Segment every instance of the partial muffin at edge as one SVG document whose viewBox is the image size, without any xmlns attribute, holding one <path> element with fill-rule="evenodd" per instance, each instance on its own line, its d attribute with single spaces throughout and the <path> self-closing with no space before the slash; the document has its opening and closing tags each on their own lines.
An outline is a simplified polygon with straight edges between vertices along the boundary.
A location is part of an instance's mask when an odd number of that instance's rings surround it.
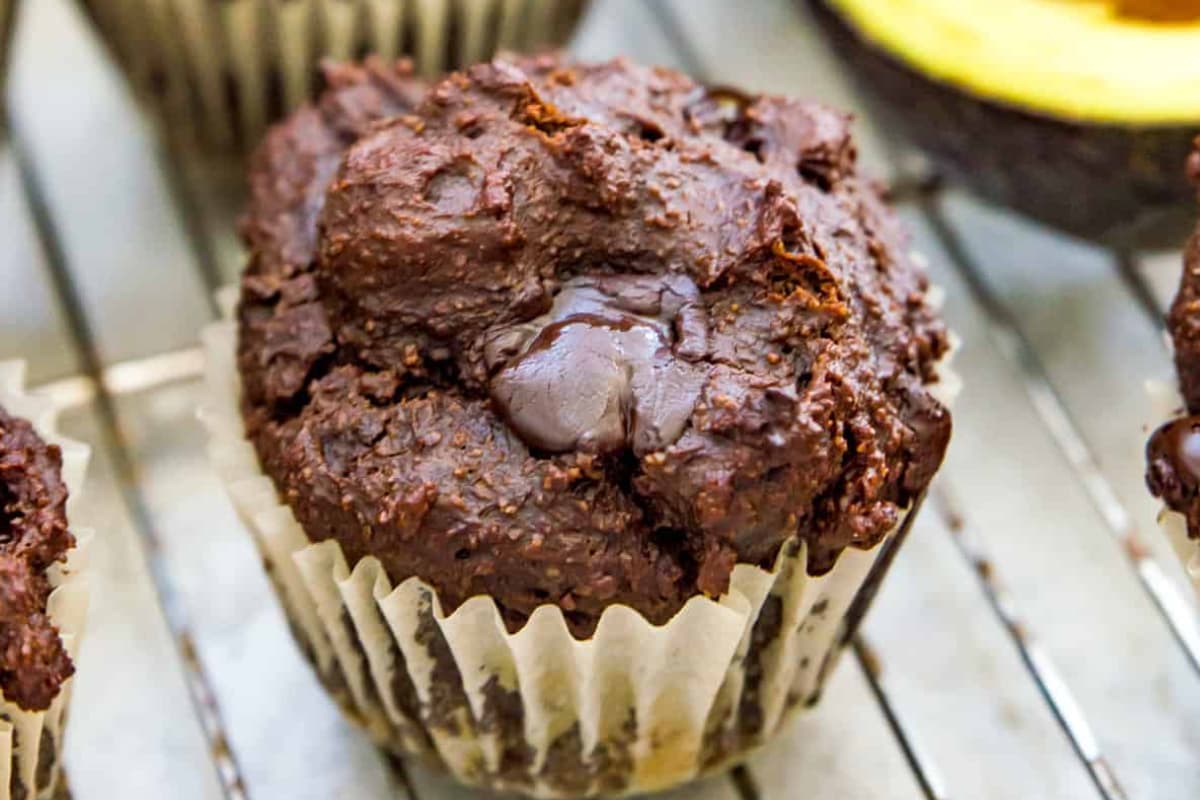
<svg viewBox="0 0 1200 800">
<path fill-rule="evenodd" d="M 27 420 L 13 416 L 0 406 L 0 694 L 26 712 L 47 710 L 75 668 L 46 609 L 52 587 L 46 570 L 63 559 L 76 542 L 68 526 L 66 514 L 67 487 L 62 478 L 62 454 L 57 446 L 45 443 Z"/>
<path fill-rule="evenodd" d="M 1176 370 L 1186 413 L 1164 424 L 1153 433 L 1147 445 L 1147 483 L 1152 493 L 1163 501 L 1168 508 L 1186 517 L 1188 536 L 1200 540 L 1200 224 L 1186 245 L 1179 287 L 1167 318 L 1167 327 L 1173 347 Z M 1200 136 L 1195 143 L 1196 149 L 1187 162 L 1187 174 L 1192 183 L 1200 190 Z"/>
</svg>

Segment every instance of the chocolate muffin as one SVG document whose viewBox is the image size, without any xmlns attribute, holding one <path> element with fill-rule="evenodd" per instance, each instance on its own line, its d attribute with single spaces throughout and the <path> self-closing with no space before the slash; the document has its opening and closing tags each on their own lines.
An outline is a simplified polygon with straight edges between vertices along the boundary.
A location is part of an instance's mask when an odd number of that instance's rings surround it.
<svg viewBox="0 0 1200 800">
<path fill-rule="evenodd" d="M 88 453 L 82 445 L 47 443 L 53 437 L 52 416 L 45 403 L 22 393 L 20 380 L 24 366 L 18 362 L 0 362 L 0 758 L 12 765 L 4 770 L 8 780 L 0 789 L 0 798 L 51 798 L 61 783 L 61 753 L 65 703 L 75 666 L 70 652 L 79 634 L 86 602 L 85 591 L 77 581 L 80 563 L 78 542 L 67 520 L 68 481 L 78 478 Z M 14 413 L 17 408 L 38 420 L 43 429 Z"/>
<path fill-rule="evenodd" d="M 500 750 L 448 765 L 463 780 L 544 795 L 657 789 L 735 758 L 775 728 L 784 709 L 815 698 L 826 669 L 856 621 L 845 617 L 884 541 L 893 537 L 939 467 L 950 433 L 950 414 L 935 396 L 949 337 L 926 301 L 927 283 L 878 187 L 858 174 L 848 115 L 798 100 L 706 88 L 677 73 L 618 61 L 584 66 L 542 57 L 492 62 L 449 76 L 421 95 L 413 80 L 370 68 L 343 67 L 322 99 L 273 129 L 251 163 L 251 201 L 241 230 L 250 253 L 237 308 L 236 364 L 242 424 L 263 472 L 304 535 L 295 552 L 319 552 L 324 576 L 301 554 L 299 576 L 278 576 L 302 642 L 314 651 L 311 620 L 340 599 L 311 584 L 335 575 L 371 563 L 372 580 L 422 588 L 413 598 L 412 643 L 378 584 L 371 590 L 380 610 L 360 609 L 323 634 L 342 661 L 379 666 L 360 615 L 382 616 L 396 672 L 416 675 L 406 689 L 378 686 L 409 727 L 474 740 L 499 735 Z M 739 620 L 726 644 L 714 645 L 712 679 L 674 718 L 699 720 L 684 742 L 653 742 L 646 698 L 633 702 L 613 741 L 596 732 L 581 700 L 554 740 L 526 741 L 541 713 L 521 650 L 552 620 L 564 631 L 554 647 L 584 653 L 626 624 L 665 643 L 696 621 L 689 618 L 736 607 Z M 500 669 L 490 690 L 467 668 L 477 646 L 458 636 L 484 602 L 516 677 Z M 459 684 L 460 716 L 428 695 Z M 423 734 L 434 760 L 456 762 L 439 734 Z M 317 604 L 306 624 L 297 607 L 300 583 Z M 413 653 L 444 671 L 432 682 L 411 664 Z M 262 510 L 242 492 L 244 515 L 260 519 Z M 631 653 L 626 681 L 646 681 Z"/>
<path fill-rule="evenodd" d="M 408 0 L 339 0 L 316 2 L 248 0 L 76 0 L 134 88 L 177 142 L 196 146 L 202 153 L 238 157 L 215 159 L 209 167 L 231 166 L 259 141 L 267 124 L 294 110 L 318 92 L 322 61 L 375 53 L 386 59 L 405 58 L 417 73 L 429 77 L 485 59 L 500 51 L 560 47 L 568 40 L 587 9 L 586 0 L 482 0 L 419 2 Z M 16 0 L 0 0 L 0 34 L 6 5 Z"/>
<path fill-rule="evenodd" d="M 1189 542 L 1177 541 L 1177 548 L 1187 562 L 1200 556 L 1200 422 L 1200 225 L 1187 244 L 1179 288 L 1167 318 L 1167 326 L 1174 349 L 1174 356 L 1185 413 L 1163 425 L 1153 433 L 1147 446 L 1147 483 L 1152 493 L 1161 499 L 1169 510 L 1181 515 Z M 1187 162 L 1187 172 L 1192 184 L 1200 188 L 1200 138 L 1196 139 L 1196 148 Z"/>
<path fill-rule="evenodd" d="M 62 560 L 74 543 L 65 515 L 67 489 L 61 477 L 62 457 L 58 447 L 44 443 L 28 421 L 16 418 L 0 407 L 0 690 L 5 700 L 27 711 L 45 711 L 75 669 L 46 610 L 51 587 L 45 570 Z"/>
</svg>

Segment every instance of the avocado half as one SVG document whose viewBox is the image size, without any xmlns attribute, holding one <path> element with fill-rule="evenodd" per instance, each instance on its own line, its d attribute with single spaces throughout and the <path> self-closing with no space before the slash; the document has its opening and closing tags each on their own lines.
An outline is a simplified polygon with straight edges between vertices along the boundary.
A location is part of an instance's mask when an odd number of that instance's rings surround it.
<svg viewBox="0 0 1200 800">
<path fill-rule="evenodd" d="M 941 171 L 988 198 L 1071 233 L 1119 247 L 1179 247 L 1194 221 L 1194 195 L 1184 176 L 1184 164 L 1200 125 L 1200 0 L 808 0 L 885 121 L 900 128 L 931 155 Z"/>
</svg>

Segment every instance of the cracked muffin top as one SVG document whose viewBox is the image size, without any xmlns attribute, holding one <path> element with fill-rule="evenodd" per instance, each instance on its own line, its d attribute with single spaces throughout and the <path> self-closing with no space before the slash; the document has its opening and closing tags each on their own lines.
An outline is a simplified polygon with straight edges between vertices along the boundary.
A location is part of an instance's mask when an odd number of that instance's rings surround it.
<svg viewBox="0 0 1200 800">
<path fill-rule="evenodd" d="M 1161 426 L 1152 436 L 1147 446 L 1147 483 L 1152 493 L 1162 499 L 1168 507 L 1186 516 L 1189 536 L 1200 540 L 1200 225 L 1186 247 L 1180 285 L 1167 318 L 1167 326 L 1172 342 L 1177 373 L 1186 414 Z M 1200 136 L 1186 166 L 1188 177 L 1200 193 Z"/>
<path fill-rule="evenodd" d="M 58 446 L 45 444 L 29 422 L 10 415 L 0 406 L 0 690 L 4 699 L 27 711 L 46 711 L 75 668 L 46 610 L 51 588 L 46 572 L 54 563 L 62 561 L 75 541 L 68 528 L 65 508 L 68 491 L 61 474 L 62 456 Z"/>
<path fill-rule="evenodd" d="M 849 116 L 811 103 L 700 86 L 677 72 L 625 63 L 575 64 L 550 56 L 494 61 L 421 87 L 399 64 L 332 67 L 324 97 L 271 130 L 250 167 L 251 200 L 241 231 L 250 251 L 238 312 L 238 360 L 247 430 L 264 467 L 312 540 L 337 539 L 351 561 L 375 555 L 395 582 L 416 575 L 434 586 L 447 612 L 479 593 L 494 598 L 513 631 L 541 604 L 557 604 L 577 637 L 590 635 L 607 605 L 628 604 L 656 624 L 667 621 L 693 595 L 721 596 L 737 562 L 768 566 L 789 539 L 807 544 L 809 573 L 828 572 L 845 547 L 871 548 L 889 531 L 939 467 L 950 433 L 950 415 L 929 393 L 948 337 L 926 300 L 927 279 L 908 255 L 906 238 L 875 185 L 858 175 Z"/>
</svg>

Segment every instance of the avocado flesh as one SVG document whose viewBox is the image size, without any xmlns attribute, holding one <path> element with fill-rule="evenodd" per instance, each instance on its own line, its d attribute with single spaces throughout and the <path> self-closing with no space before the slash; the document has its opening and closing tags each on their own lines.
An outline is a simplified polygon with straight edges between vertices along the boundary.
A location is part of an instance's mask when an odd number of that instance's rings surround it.
<svg viewBox="0 0 1200 800">
<path fill-rule="evenodd" d="M 1200 123 L 1200 1 L 1184 0 L 827 0 L 829 6 L 867 41 L 922 73 L 972 94 L 1025 109 L 1077 121 L 1147 125 Z"/>
<path fill-rule="evenodd" d="M 1200 7 L 1183 23 L 1162 22 L 1167 13 L 1181 15 L 1191 0 L 1160 0 L 1156 18 L 1153 0 L 1129 0 L 1123 5 L 1081 0 L 809 0 L 884 121 L 900 128 L 933 156 L 940 170 L 991 200 L 1016 209 L 1067 232 L 1122 248 L 1179 247 L 1194 221 L 1194 196 L 1183 175 L 1183 165 L 1200 124 Z M 1093 21 L 1091 28 L 1080 23 L 1078 39 L 1091 37 L 1096 20 L 1115 19 L 1113 31 L 1183 27 L 1189 32 L 1193 55 L 1174 65 L 1111 63 L 1112 80 L 1101 81 L 1080 66 L 1059 77 L 1056 91 L 1046 91 L 1053 81 L 1041 74 L 1029 84 L 1012 76 L 1044 73 L 1045 64 L 1057 63 L 1027 43 L 1042 40 L 1040 34 L 1026 36 L 1036 16 L 1026 16 L 1016 29 L 996 28 L 1008 8 L 1065 7 L 1076 21 Z M 1142 84 L 1138 105 L 1116 114 L 1115 98 L 1129 91 L 1113 89 L 1130 81 L 1121 71 L 1138 75 Z M 980 67 L 1002 57 L 1031 61 L 1023 71 L 999 76 Z M 928 55 L 928 30 L 958 31 L 944 40 L 935 64 Z M 1019 53 L 985 56 L 984 33 Z M 1192 72 L 1191 95 L 1177 95 L 1160 87 L 1187 85 L 1178 73 Z M 890 43 L 917 29 L 922 29 L 903 49 Z M 909 60 L 907 52 L 926 52 L 921 61 Z M 1140 14 L 1133 23 L 1125 21 L 1135 11 Z M 957 29 L 950 23 L 966 19 Z"/>
</svg>

